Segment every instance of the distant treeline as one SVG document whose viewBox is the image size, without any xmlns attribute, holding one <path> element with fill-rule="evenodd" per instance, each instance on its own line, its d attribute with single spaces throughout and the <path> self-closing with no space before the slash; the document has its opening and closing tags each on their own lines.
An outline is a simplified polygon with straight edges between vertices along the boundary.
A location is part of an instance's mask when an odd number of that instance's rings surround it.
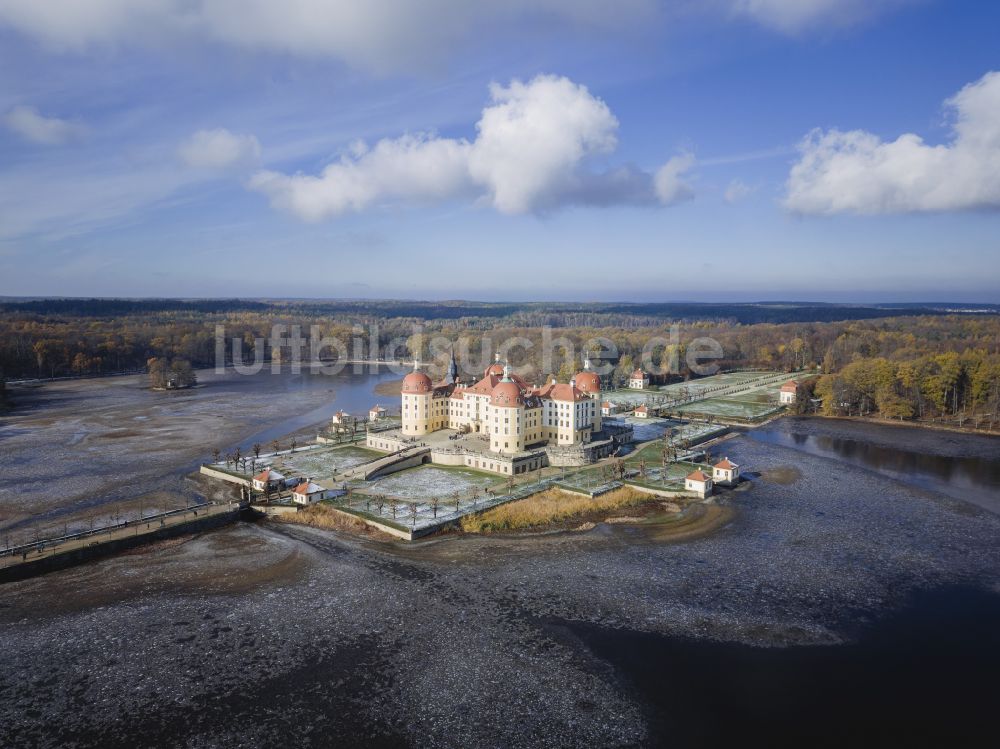
<svg viewBox="0 0 1000 749">
<path fill-rule="evenodd" d="M 879 414 L 895 418 L 957 417 L 962 414 L 988 415 L 994 421 L 1000 406 L 1000 316 L 987 314 L 930 315 L 912 308 L 904 315 L 857 320 L 739 323 L 732 318 L 733 306 L 696 305 L 706 316 L 680 322 L 677 343 L 669 343 L 675 319 L 646 314 L 671 305 L 509 305 L 520 310 L 500 317 L 489 314 L 429 317 L 431 308 L 446 308 L 452 312 L 495 312 L 505 305 L 343 302 L 344 312 L 321 312 L 325 305 L 289 302 L 110 300 L 36 300 L 0 315 L 0 368 L 10 379 L 92 375 L 145 369 L 151 359 L 189 362 L 196 368 L 216 365 L 216 325 L 225 330 L 225 355 L 230 362 L 236 349 L 240 362 L 286 360 L 290 353 L 286 345 L 269 341 L 274 325 L 301 326 L 303 334 L 348 343 L 347 356 L 420 359 L 443 371 L 443 349 L 429 350 L 430 338 L 454 344 L 467 373 L 480 372 L 498 347 L 515 338 L 523 342 L 510 352 L 511 365 L 534 382 L 553 375 L 566 382 L 581 366 L 581 353 L 589 347 L 592 357 L 615 365 L 606 381 L 619 385 L 642 360 L 643 351 L 652 338 L 662 339 L 650 351 L 653 365 L 677 364 L 671 375 L 654 379 L 660 383 L 693 376 L 686 362 L 687 347 L 697 338 L 712 338 L 722 346 L 721 368 L 817 369 L 826 376 L 815 387 L 828 413 Z M 556 346 L 551 359 L 543 359 L 546 339 L 559 338 L 568 346 Z M 841 316 L 858 308 L 817 306 L 810 308 Z M 594 338 L 609 340 L 615 353 L 595 349 Z M 731 313 L 721 318 L 707 314 L 712 308 Z M 40 312 L 47 303 L 59 311 Z M 807 308 L 790 306 L 798 315 Z"/>
<path fill-rule="evenodd" d="M 271 306 L 266 303 L 240 300 L 190 300 L 168 299 L 100 299 L 54 298 L 0 303 L 0 312 L 7 313 L 52 316 L 101 317 L 161 312 L 180 312 L 217 313 L 243 311 L 266 310 Z"/>
<path fill-rule="evenodd" d="M 388 300 L 271 301 L 227 300 L 54 298 L 0 302 L 0 313 L 51 316 L 100 317 L 140 314 L 171 313 L 192 313 L 213 314 L 251 312 L 291 315 L 302 318 L 320 318 L 341 315 L 369 318 L 412 318 L 426 321 L 477 318 L 493 321 L 503 318 L 516 325 L 550 325 L 564 327 L 587 325 L 657 326 L 668 320 L 683 322 L 711 320 L 743 324 L 805 322 L 827 322 L 936 314 L 957 310 L 967 313 L 1000 312 L 1000 306 L 963 304 L 890 304 L 868 306 L 791 302 L 749 303 L 553 303 L 549 302 L 499 303 L 457 301 L 437 302 Z"/>
</svg>

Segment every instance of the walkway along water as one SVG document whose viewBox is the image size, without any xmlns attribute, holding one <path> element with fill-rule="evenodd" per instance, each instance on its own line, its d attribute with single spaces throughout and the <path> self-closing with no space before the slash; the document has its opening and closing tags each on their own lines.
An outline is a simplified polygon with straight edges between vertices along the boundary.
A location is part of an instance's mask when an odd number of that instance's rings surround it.
<svg viewBox="0 0 1000 749">
<path fill-rule="evenodd" d="M 57 538 L 44 539 L 0 551 L 0 583 L 9 582 L 68 567 L 151 542 L 227 524 L 240 518 L 241 506 L 236 501 L 224 504 L 203 504 L 148 516 L 140 520 L 126 521 L 115 525 Z"/>
</svg>

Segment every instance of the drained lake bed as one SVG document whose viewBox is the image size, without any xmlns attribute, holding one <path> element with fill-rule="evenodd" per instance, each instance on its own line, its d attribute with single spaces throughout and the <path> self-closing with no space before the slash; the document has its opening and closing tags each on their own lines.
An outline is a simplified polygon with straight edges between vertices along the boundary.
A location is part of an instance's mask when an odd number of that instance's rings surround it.
<svg viewBox="0 0 1000 749">
<path fill-rule="evenodd" d="M 986 685 L 1000 652 L 995 626 L 973 626 L 976 613 L 992 623 L 1000 588 L 1000 517 L 981 507 L 845 460 L 755 438 L 751 433 L 726 442 L 728 456 L 756 476 L 745 489 L 718 495 L 733 519 L 710 535 L 664 544 L 653 527 L 598 524 L 592 531 L 531 537 L 451 537 L 406 544 L 367 541 L 297 525 L 243 524 L 175 544 L 3 586 L 0 608 L 0 644 L 6 656 L 0 679 L 0 716 L 13 745 L 58 745 L 71 736 L 83 746 L 130 746 L 150 740 L 189 746 L 290 742 L 315 746 L 607 746 L 704 745 L 734 718 L 748 737 L 799 740 L 822 721 L 830 729 L 814 743 L 852 736 L 859 722 L 842 717 L 838 734 L 828 715 L 857 710 L 862 694 L 899 685 L 901 699 L 945 676 Z M 876 724 L 876 734 L 916 743 L 951 723 L 947 698 L 937 713 L 925 709 L 909 726 L 897 720 L 902 703 L 855 713 Z M 993 461 L 993 443 L 972 437 L 967 447 L 950 445 L 941 453 Z M 879 427 L 837 424 L 840 438 L 881 443 Z M 974 700 L 958 714 L 968 732 L 983 727 Z M 743 722 L 768 696 L 792 700 L 788 711 L 770 708 Z M 827 421 L 794 420 L 795 429 L 827 429 Z M 801 687 L 812 674 L 830 682 L 811 691 Z M 914 631 L 909 641 L 892 634 Z"/>
</svg>

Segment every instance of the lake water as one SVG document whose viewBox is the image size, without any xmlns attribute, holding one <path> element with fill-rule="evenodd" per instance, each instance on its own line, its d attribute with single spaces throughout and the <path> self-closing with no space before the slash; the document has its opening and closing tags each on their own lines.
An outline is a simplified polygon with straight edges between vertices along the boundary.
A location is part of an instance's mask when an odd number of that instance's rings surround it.
<svg viewBox="0 0 1000 749">
<path fill-rule="evenodd" d="M 849 437 L 799 431 L 794 420 L 785 419 L 749 432 L 749 437 L 757 441 L 779 445 L 863 467 L 888 477 L 956 499 L 968 501 L 1000 515 L 1000 458 L 979 455 L 957 456 L 936 454 L 930 451 L 934 438 L 941 433 L 910 428 L 912 441 L 893 446 L 880 441 L 864 439 L 863 433 Z"/>
<path fill-rule="evenodd" d="M 400 378 L 398 374 L 384 369 L 356 374 L 347 371 L 332 375 L 311 371 L 305 371 L 299 374 L 283 373 L 279 375 L 258 374 L 252 377 L 280 377 L 283 390 L 288 391 L 307 389 L 321 389 L 332 390 L 330 400 L 321 406 L 302 413 L 293 414 L 242 439 L 235 445 L 247 452 L 255 442 L 267 446 L 271 441 L 318 423 L 330 420 L 334 413 L 342 410 L 357 417 L 367 418 L 369 408 L 380 402 L 391 410 L 398 407 L 398 397 L 379 396 L 373 390 L 381 382 Z M 372 365 L 371 369 L 378 369 L 377 365 Z"/>
<path fill-rule="evenodd" d="M 954 587 L 916 594 L 906 607 L 861 633 L 857 642 L 835 647 L 811 646 L 776 649 L 664 636 L 559 621 L 599 659 L 611 664 L 625 688 L 643 702 L 651 731 L 650 746 L 840 746 L 985 746 L 996 728 L 994 715 L 1000 659 L 1000 596 L 974 589 Z"/>
</svg>

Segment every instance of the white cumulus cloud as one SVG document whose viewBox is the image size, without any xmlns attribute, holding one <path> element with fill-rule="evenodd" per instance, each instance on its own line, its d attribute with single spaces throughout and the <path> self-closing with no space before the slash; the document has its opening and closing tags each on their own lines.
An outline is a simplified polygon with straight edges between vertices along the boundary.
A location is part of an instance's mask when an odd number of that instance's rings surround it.
<svg viewBox="0 0 1000 749">
<path fill-rule="evenodd" d="M 686 155 L 671 160 L 654 176 L 630 165 L 597 172 L 586 168 L 588 161 L 614 151 L 618 122 L 605 103 L 565 77 L 541 75 L 526 83 L 515 80 L 506 86 L 491 86 L 491 103 L 481 112 L 475 140 L 443 138 L 427 135 L 410 135 L 378 141 L 371 149 L 357 144 L 317 176 L 260 171 L 250 180 L 250 188 L 267 194 L 275 207 L 312 221 L 366 209 L 372 205 L 393 200 L 432 201 L 465 196 L 487 202 L 504 214 L 541 212 L 570 204 L 608 205 L 613 204 L 673 203 L 690 197 L 692 191 L 682 178 L 694 159 Z"/>
<path fill-rule="evenodd" d="M 1000 72 L 989 72 L 944 103 L 954 114 L 953 137 L 949 143 L 929 146 L 919 135 L 907 133 L 888 143 L 872 133 L 863 131 L 815 130 L 800 145 L 800 159 L 792 168 L 788 179 L 785 206 L 791 211 L 803 214 L 935 212 L 1000 207 Z"/>
<path fill-rule="evenodd" d="M 370 149 L 358 143 L 352 145 L 351 152 L 325 168 L 319 176 L 303 175 L 286 175 L 270 171 L 257 172 L 250 181 L 250 187 L 269 195 L 274 206 L 309 221 L 316 221 L 350 212 L 360 212 L 378 201 L 395 199 L 424 200 L 448 198 L 470 188 L 472 183 L 468 171 L 468 143 L 464 141 L 407 135 L 397 139 L 382 139 Z"/>
<path fill-rule="evenodd" d="M 516 80 L 506 87 L 494 84 L 491 88 L 492 105 L 484 109 L 477 125 L 478 135 L 469 152 L 469 168 L 472 179 L 488 188 L 493 205 L 502 213 L 520 213 L 558 201 L 558 196 L 572 185 L 577 167 L 586 156 L 609 152 L 615 148 L 618 122 L 604 103 L 590 94 L 587 89 L 562 77 L 540 76 L 526 84 Z"/>
<path fill-rule="evenodd" d="M 224 128 L 207 130 L 199 130 L 178 146 L 178 155 L 188 165 L 196 168 L 221 169 L 239 166 L 253 165 L 259 160 L 260 146 L 256 137 L 248 134 L 235 134 Z"/>
<path fill-rule="evenodd" d="M 22 137 L 37 143 L 48 145 L 57 145 L 65 143 L 84 134 L 86 129 L 77 123 L 54 117 L 47 117 L 42 115 L 33 107 L 22 105 L 12 108 L 5 116 L 4 121 L 7 127 Z"/>
</svg>

